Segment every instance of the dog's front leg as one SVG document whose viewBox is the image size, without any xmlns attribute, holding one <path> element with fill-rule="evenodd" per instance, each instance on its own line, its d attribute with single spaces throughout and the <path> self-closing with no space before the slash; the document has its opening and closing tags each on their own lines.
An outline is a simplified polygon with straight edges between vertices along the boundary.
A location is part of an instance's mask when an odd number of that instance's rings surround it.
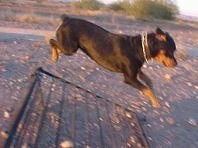
<svg viewBox="0 0 198 148">
<path fill-rule="evenodd" d="M 154 94 L 151 88 L 145 86 L 140 82 L 138 81 L 136 77 L 132 78 L 134 77 L 130 77 L 126 75 L 124 75 L 125 77 L 125 82 L 130 85 L 136 88 L 142 92 L 146 97 L 150 99 L 151 102 L 153 107 L 158 108 L 160 107 L 160 104 L 158 100 Z"/>
<path fill-rule="evenodd" d="M 140 70 L 138 74 L 139 79 L 143 80 L 147 86 L 149 86 L 152 90 L 153 86 L 152 82 L 149 77 Z"/>
<path fill-rule="evenodd" d="M 146 87 L 142 89 L 141 90 L 141 91 L 145 96 L 149 98 L 151 102 L 153 107 L 158 108 L 160 107 L 160 104 L 156 96 L 155 96 L 153 91 L 151 91 L 153 90 L 147 87 Z"/>
</svg>

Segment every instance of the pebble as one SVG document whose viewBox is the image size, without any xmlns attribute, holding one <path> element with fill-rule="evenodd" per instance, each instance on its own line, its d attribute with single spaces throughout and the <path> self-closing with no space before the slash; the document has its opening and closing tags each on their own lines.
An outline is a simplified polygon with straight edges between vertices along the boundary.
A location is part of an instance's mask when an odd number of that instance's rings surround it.
<svg viewBox="0 0 198 148">
<path fill-rule="evenodd" d="M 134 137 L 132 136 L 130 136 L 130 142 L 132 143 L 136 143 L 136 141 Z"/>
<path fill-rule="evenodd" d="M 198 89 L 198 86 L 194 86 L 195 89 Z"/>
<path fill-rule="evenodd" d="M 24 144 L 23 144 L 21 148 L 28 148 L 28 144 L 26 143 Z"/>
<path fill-rule="evenodd" d="M 151 70 L 153 70 L 153 67 L 147 67 Z"/>
<path fill-rule="evenodd" d="M 85 68 L 81 66 L 82 71 L 83 70 L 87 70 Z"/>
<path fill-rule="evenodd" d="M 24 62 L 30 59 L 30 58 L 27 54 L 26 56 L 20 57 L 22 63 L 23 62 Z"/>
<path fill-rule="evenodd" d="M 188 82 L 187 83 L 188 86 L 192 87 L 192 83 Z"/>
<path fill-rule="evenodd" d="M 151 127 L 151 124 L 147 124 L 148 127 Z"/>
<path fill-rule="evenodd" d="M 130 124 L 132 125 L 130 126 L 135 127 L 135 124 L 133 123 Z"/>
<path fill-rule="evenodd" d="M 197 121 L 193 118 L 189 118 L 187 122 L 189 122 L 187 123 L 193 126 L 197 126 Z"/>
<path fill-rule="evenodd" d="M 165 80 L 171 80 L 171 76 L 169 74 L 165 74 L 164 76 Z"/>
<path fill-rule="evenodd" d="M 152 138 L 152 137 L 149 136 L 148 139 L 150 141 L 154 140 Z"/>
<path fill-rule="evenodd" d="M 4 118 L 10 118 L 10 115 L 8 111 L 4 111 Z"/>
<path fill-rule="evenodd" d="M 137 147 L 140 148 L 142 148 L 142 145 L 139 143 L 137 143 Z"/>
<path fill-rule="evenodd" d="M 164 120 L 164 119 L 160 117 L 159 121 L 160 119 L 160 123 L 161 121 L 163 124 Z"/>
<path fill-rule="evenodd" d="M 126 113 L 126 117 L 131 118 L 131 114 L 127 112 Z"/>
<path fill-rule="evenodd" d="M 100 117 L 99 120 L 102 121 L 103 121 L 103 118 Z"/>
<path fill-rule="evenodd" d="M 7 138 L 8 136 L 8 132 L 2 131 L 1 130 L 1 134 L 0 132 L 2 138 Z"/>
<path fill-rule="evenodd" d="M 123 34 L 123 31 L 119 29 L 115 31 L 119 34 Z"/>
<path fill-rule="evenodd" d="M 142 107 L 143 112 L 144 111 L 148 111 L 147 110 L 145 107 Z"/>
<path fill-rule="evenodd" d="M 143 67 L 146 68 L 147 68 L 147 65 L 144 64 Z"/>
<path fill-rule="evenodd" d="M 62 142 L 61 141 L 60 146 L 62 148 L 73 148 L 74 146 L 72 142 L 67 140 Z"/>
<path fill-rule="evenodd" d="M 170 105 L 166 100 L 165 105 L 166 107 L 170 108 Z"/>
<path fill-rule="evenodd" d="M 16 89 L 19 90 L 23 87 L 17 86 Z"/>
<path fill-rule="evenodd" d="M 23 82 L 23 79 L 18 79 L 17 78 L 18 82 Z"/>
<path fill-rule="evenodd" d="M 172 125 L 173 123 L 174 125 L 175 121 L 173 118 L 169 117 L 165 118 L 165 119 L 167 123 Z"/>
</svg>

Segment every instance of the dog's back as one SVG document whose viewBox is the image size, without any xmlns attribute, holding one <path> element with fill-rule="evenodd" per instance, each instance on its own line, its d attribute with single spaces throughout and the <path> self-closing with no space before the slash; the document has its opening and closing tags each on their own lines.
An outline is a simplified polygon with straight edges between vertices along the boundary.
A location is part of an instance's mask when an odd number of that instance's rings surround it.
<svg viewBox="0 0 198 148">
<path fill-rule="evenodd" d="M 120 65 L 119 58 L 115 55 L 121 55 L 117 49 L 120 49 L 117 46 L 119 45 L 121 38 L 120 36 L 109 32 L 101 27 L 93 23 L 83 20 L 76 18 L 71 18 L 66 15 L 62 15 L 61 17 L 62 21 L 62 24 L 57 31 L 57 39 L 61 45 L 64 53 L 68 54 L 68 51 L 72 51 L 74 53 L 79 48 L 98 63 L 99 64 L 108 69 L 112 71 L 115 71 L 120 72 Z"/>
<path fill-rule="evenodd" d="M 111 34 L 111 33 L 99 26 L 95 24 L 88 21 L 82 19 L 69 17 L 68 15 L 64 14 L 61 16 L 62 24 L 64 27 L 64 29 L 68 27 L 69 27 L 70 31 L 74 32 L 79 36 L 83 33 L 87 34 L 87 32 L 89 36 L 93 36 L 99 38 L 101 34 L 103 38 L 104 36 L 105 38 L 106 34 Z M 62 27 L 59 28 L 62 29 Z"/>
</svg>

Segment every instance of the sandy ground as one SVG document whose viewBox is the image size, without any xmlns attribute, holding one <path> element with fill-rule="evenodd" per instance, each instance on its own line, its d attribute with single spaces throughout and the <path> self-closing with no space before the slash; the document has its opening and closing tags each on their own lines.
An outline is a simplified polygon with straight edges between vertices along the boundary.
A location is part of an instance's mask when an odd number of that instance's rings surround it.
<svg viewBox="0 0 198 148">
<path fill-rule="evenodd" d="M 141 95 L 138 91 L 123 83 L 123 76 L 120 74 L 113 73 L 106 70 L 99 66 L 93 61 L 80 51 L 75 55 L 71 57 L 67 57 L 63 55 L 57 63 L 53 63 L 50 59 L 49 45 L 46 44 L 43 35 L 50 34 L 55 30 L 55 26 L 41 25 L 36 25 L 24 23 L 10 22 L 0 20 L 0 109 L 0 124 L 1 140 L 5 139 L 5 131 L 8 131 L 13 122 L 14 117 L 24 98 L 31 83 L 31 75 L 37 67 L 41 66 L 46 70 L 75 83 L 98 94 L 124 106 L 130 108 L 137 113 L 150 144 L 151 148 L 198 148 L 198 142 L 198 79 L 198 28 L 184 24 L 179 24 L 174 22 L 160 21 L 131 21 L 127 20 L 123 21 L 119 21 L 114 18 L 110 20 L 101 18 L 99 20 L 92 17 L 85 18 L 102 26 L 112 32 L 123 33 L 133 35 L 147 31 L 154 31 L 157 25 L 161 27 L 172 35 L 176 41 L 177 49 L 176 57 L 179 65 L 173 69 L 169 69 L 154 61 L 150 61 L 149 63 L 144 65 L 143 70 L 152 80 L 154 85 L 154 89 L 156 94 L 160 100 L 162 107 L 159 109 L 152 108 L 148 100 Z"/>
</svg>

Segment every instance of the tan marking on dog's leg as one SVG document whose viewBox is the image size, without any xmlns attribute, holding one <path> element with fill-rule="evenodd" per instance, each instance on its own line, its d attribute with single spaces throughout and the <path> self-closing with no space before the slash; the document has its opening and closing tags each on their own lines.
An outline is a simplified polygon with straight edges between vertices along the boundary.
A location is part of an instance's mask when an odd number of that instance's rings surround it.
<svg viewBox="0 0 198 148">
<path fill-rule="evenodd" d="M 52 56 L 51 54 L 51 59 L 53 62 L 57 62 L 58 58 L 59 58 L 59 54 L 57 49 L 53 47 L 51 48 Z"/>
<path fill-rule="evenodd" d="M 150 99 L 151 102 L 153 107 L 158 108 L 160 107 L 160 104 L 158 100 L 151 89 L 147 88 L 146 88 L 142 90 L 143 94 Z"/>
<path fill-rule="evenodd" d="M 58 54 L 59 56 L 62 52 L 60 49 L 57 49 Z"/>
</svg>

